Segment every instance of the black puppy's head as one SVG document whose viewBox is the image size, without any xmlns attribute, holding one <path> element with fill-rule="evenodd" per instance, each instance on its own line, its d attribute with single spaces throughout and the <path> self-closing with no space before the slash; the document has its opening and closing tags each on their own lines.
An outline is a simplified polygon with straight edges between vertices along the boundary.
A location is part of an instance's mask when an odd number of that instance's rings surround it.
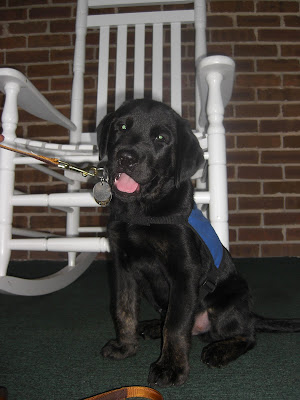
<svg viewBox="0 0 300 400">
<path fill-rule="evenodd" d="M 126 102 L 114 112 L 109 114 L 102 120 L 97 129 L 100 161 L 106 156 L 108 160 L 107 166 L 114 193 L 117 197 L 125 201 L 145 197 L 151 193 L 154 198 L 156 193 L 160 193 L 165 186 L 172 187 L 179 187 L 182 181 L 189 179 L 196 172 L 203 160 L 203 153 L 196 138 L 191 130 L 187 121 L 183 119 L 167 105 L 153 100 L 140 99 Z"/>
</svg>

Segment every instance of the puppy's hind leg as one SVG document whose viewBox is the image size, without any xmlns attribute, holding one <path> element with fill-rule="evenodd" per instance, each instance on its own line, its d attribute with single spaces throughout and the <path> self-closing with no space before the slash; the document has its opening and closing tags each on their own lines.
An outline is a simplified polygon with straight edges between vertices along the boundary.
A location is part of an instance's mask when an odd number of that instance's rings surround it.
<svg viewBox="0 0 300 400">
<path fill-rule="evenodd" d="M 230 362 L 233 361 L 251 349 L 255 346 L 255 342 L 244 336 L 236 336 L 231 338 L 213 342 L 204 347 L 202 351 L 201 358 L 204 363 L 209 367 L 216 367 L 220 368 L 226 365 Z"/>
</svg>

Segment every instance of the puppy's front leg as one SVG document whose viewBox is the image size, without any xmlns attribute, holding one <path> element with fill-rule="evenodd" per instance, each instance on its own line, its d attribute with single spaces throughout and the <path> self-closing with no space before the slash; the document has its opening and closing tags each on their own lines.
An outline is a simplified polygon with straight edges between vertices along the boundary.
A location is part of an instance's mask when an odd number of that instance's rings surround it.
<svg viewBox="0 0 300 400">
<path fill-rule="evenodd" d="M 109 358 L 119 360 L 132 356 L 136 353 L 138 342 L 137 335 L 138 313 L 138 301 L 137 286 L 135 281 L 131 274 L 125 270 L 122 266 L 117 266 L 115 273 L 114 287 L 112 297 L 112 312 L 115 324 L 116 334 L 116 338 L 109 341 L 102 349 L 102 355 Z"/>
<path fill-rule="evenodd" d="M 193 324 L 196 299 L 194 292 L 194 284 L 189 285 L 185 282 L 180 281 L 176 282 L 171 289 L 169 304 L 163 331 L 163 340 L 161 356 L 156 362 L 151 365 L 148 380 L 150 384 L 165 387 L 176 385 L 182 385 L 187 379 L 189 372 L 189 363 L 188 359 L 191 340 L 191 333 Z"/>
</svg>

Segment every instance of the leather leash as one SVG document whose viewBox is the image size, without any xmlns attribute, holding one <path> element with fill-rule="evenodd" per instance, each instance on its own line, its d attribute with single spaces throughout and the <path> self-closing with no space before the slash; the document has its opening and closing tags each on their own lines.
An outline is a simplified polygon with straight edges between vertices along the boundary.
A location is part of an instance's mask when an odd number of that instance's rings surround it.
<svg viewBox="0 0 300 400">
<path fill-rule="evenodd" d="M 131 386 L 129 387 L 123 387 L 119 389 L 112 390 L 95 396 L 84 399 L 82 400 L 123 400 L 136 397 L 149 399 L 152 400 L 163 400 L 162 396 L 159 392 L 154 389 L 148 387 L 138 386 Z"/>
<path fill-rule="evenodd" d="M 123 400 L 136 397 L 145 398 L 152 400 L 163 400 L 162 395 L 157 391 L 153 389 L 148 387 L 134 386 L 125 387 L 118 389 L 113 390 L 91 397 L 82 400 Z M 0 400 L 8 400 L 8 393 L 6 387 L 0 387 Z"/>
</svg>

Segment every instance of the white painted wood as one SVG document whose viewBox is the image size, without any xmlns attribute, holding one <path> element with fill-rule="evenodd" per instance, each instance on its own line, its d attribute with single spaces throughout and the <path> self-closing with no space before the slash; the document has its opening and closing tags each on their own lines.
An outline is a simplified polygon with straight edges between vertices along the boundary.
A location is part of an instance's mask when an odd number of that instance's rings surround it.
<svg viewBox="0 0 300 400">
<path fill-rule="evenodd" d="M 117 27 L 116 82 L 115 104 L 116 108 L 126 99 L 127 28 L 135 25 L 134 87 L 134 97 L 142 97 L 144 92 L 145 52 L 145 28 L 153 24 L 152 69 L 152 97 L 157 100 L 163 100 L 163 25 L 171 26 L 171 106 L 181 115 L 182 108 L 181 67 L 181 24 L 194 23 L 196 43 L 195 50 L 196 90 L 196 135 L 202 147 L 206 148 L 205 157 L 208 162 L 209 185 L 202 182 L 202 169 L 193 176 L 198 181 L 194 198 L 197 205 L 209 204 L 209 217 L 223 244 L 228 248 L 228 220 L 225 131 L 223 124 L 224 108 L 230 98 L 233 84 L 234 64 L 228 57 L 220 56 L 206 57 L 206 4 L 204 0 L 195 0 L 194 10 L 184 10 L 149 12 L 118 13 L 116 7 L 154 5 L 171 4 L 190 3 L 190 0 L 153 0 L 78 0 L 76 30 L 76 42 L 73 68 L 74 74 L 71 110 L 71 121 L 56 110 L 21 73 L 9 68 L 0 68 L 0 90 L 7 92 L 2 120 L 5 137 L 5 143 L 42 154 L 60 158 L 71 163 L 83 162 L 98 163 L 98 155 L 94 147 L 97 142 L 95 133 L 82 134 L 85 56 L 85 41 L 88 28 L 99 28 L 99 55 L 96 120 L 98 124 L 107 111 L 109 62 L 109 43 L 111 27 Z M 0 292 L 27 295 L 37 295 L 49 293 L 64 287 L 72 282 L 86 270 L 98 251 L 109 251 L 108 241 L 104 238 L 78 237 L 79 231 L 82 235 L 87 232 L 103 232 L 101 227 L 79 227 L 79 207 L 98 207 L 91 193 L 80 191 L 80 182 L 87 179 L 67 172 L 64 181 L 68 182 L 68 193 L 59 193 L 27 195 L 14 192 L 14 165 L 34 165 L 42 171 L 48 172 L 40 161 L 17 155 L 0 149 L 0 183 L 6 190 L 0 192 Z M 32 231 L 28 239 L 11 239 L 12 206 L 42 206 L 60 209 L 67 213 L 67 238 L 35 237 L 41 233 Z M 38 280 L 28 280 L 6 276 L 6 272 L 11 249 L 27 250 L 64 251 L 68 253 L 68 265 L 56 274 Z M 51 144 L 19 138 L 15 139 L 15 129 L 18 121 L 17 104 L 29 112 L 45 120 L 65 127 L 71 131 L 69 145 Z M 115 8 L 113 14 L 88 15 L 88 7 Z M 27 230 L 23 230 L 18 234 L 28 236 Z M 57 178 L 57 171 L 50 176 Z M 204 128 L 209 121 L 208 131 Z M 77 256 L 78 251 L 84 252 Z"/>
<path fill-rule="evenodd" d="M 181 27 L 180 23 L 172 23 L 171 26 L 171 106 L 180 116 L 182 112 L 182 95 L 181 90 L 182 86 L 181 81 Z"/>
<path fill-rule="evenodd" d="M 144 87 L 145 65 L 145 24 L 138 24 L 135 28 L 135 43 L 134 66 L 134 98 L 144 98 Z"/>
<path fill-rule="evenodd" d="M 38 296 L 48 294 L 64 288 L 76 280 L 79 276 L 85 272 L 95 258 L 98 253 L 81 253 L 76 260 L 76 265 L 73 267 L 67 266 L 58 272 L 49 276 L 38 279 L 26 279 L 9 276 L 0 277 L 0 293 L 27 296 Z"/>
<path fill-rule="evenodd" d="M 194 22 L 194 10 L 176 10 L 174 11 L 151 12 L 131 13 L 125 13 L 105 15 L 92 15 L 88 16 L 87 26 L 91 28 L 95 28 L 101 26 L 110 26 L 115 27 L 124 25 L 131 26 L 138 24 L 152 25 L 155 23 L 163 23 L 167 24 L 175 22 L 179 22 L 186 23 Z"/>
<path fill-rule="evenodd" d="M 115 99 L 115 106 L 116 110 L 125 100 L 126 96 L 126 68 L 127 46 L 127 25 L 122 25 L 118 27 L 117 38 L 117 48 L 116 71 L 116 76 Z"/>
<path fill-rule="evenodd" d="M 131 1 L 123 0 L 109 0 L 105 1 L 101 0 L 88 0 L 88 3 L 89 7 L 94 8 L 119 7 L 126 6 L 124 7 L 133 6 L 140 6 L 149 5 L 149 4 L 153 5 L 160 4 L 158 5 L 167 4 L 173 4 L 175 3 L 180 4 L 191 3 L 191 0 L 154 0 L 148 1 L 150 0 L 129 0 Z"/>
<path fill-rule="evenodd" d="M 153 24 L 153 35 L 152 56 L 152 99 L 159 101 L 163 101 L 163 24 Z"/>
<path fill-rule="evenodd" d="M 5 92 L 4 87 L 7 83 L 16 83 L 20 88 L 17 99 L 18 105 L 26 111 L 42 119 L 59 125 L 71 130 L 76 128 L 74 124 L 51 105 L 48 101 L 31 83 L 22 73 L 11 68 L 0 68 L 0 89 L 3 93 Z"/>
<path fill-rule="evenodd" d="M 107 113 L 107 108 L 108 86 L 108 77 L 109 55 L 109 37 L 110 31 L 109 27 L 101 27 L 100 30 L 99 53 L 98 78 L 97 103 L 97 108 L 96 127 Z"/>
</svg>

